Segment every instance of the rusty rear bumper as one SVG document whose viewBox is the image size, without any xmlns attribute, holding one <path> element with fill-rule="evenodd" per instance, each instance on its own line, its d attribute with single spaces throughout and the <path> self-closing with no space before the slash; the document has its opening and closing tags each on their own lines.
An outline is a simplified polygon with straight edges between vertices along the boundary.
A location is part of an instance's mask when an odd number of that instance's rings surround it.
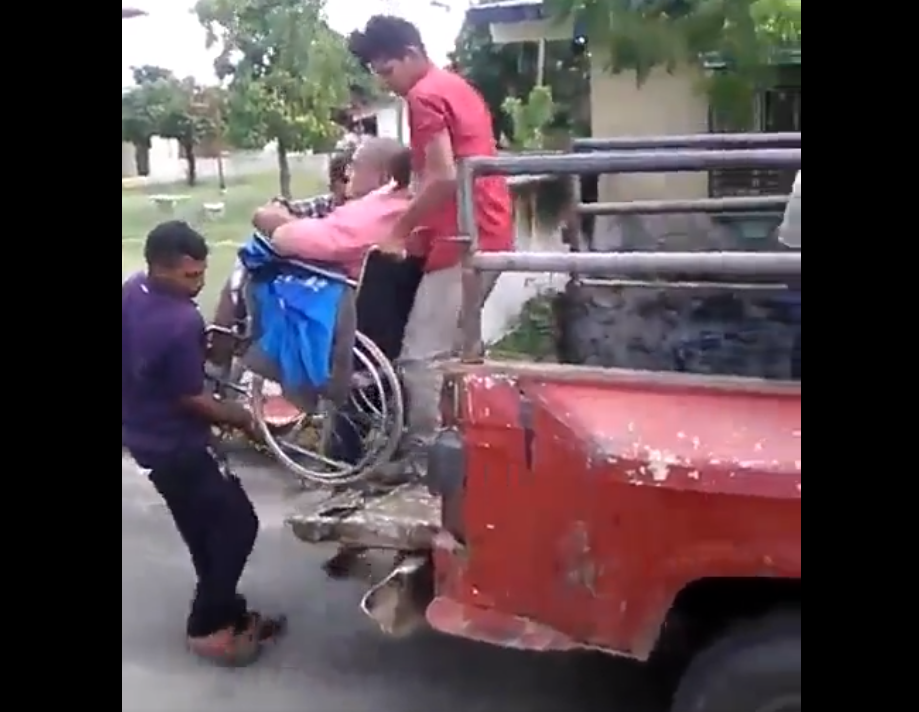
<svg viewBox="0 0 919 712">
<path fill-rule="evenodd" d="M 424 485 L 402 485 L 384 494 L 367 494 L 354 491 L 332 494 L 311 504 L 288 518 L 288 523 L 297 538 L 310 544 L 335 543 L 340 550 L 325 566 L 326 573 L 336 578 L 358 578 L 371 586 L 361 602 L 361 610 L 388 635 L 402 638 L 424 625 L 426 609 L 433 597 L 433 576 L 430 553 L 440 524 L 440 501 Z"/>
<path fill-rule="evenodd" d="M 425 624 L 443 633 L 503 647 L 543 651 L 562 651 L 582 647 L 562 633 L 529 619 L 477 606 L 468 599 L 475 597 L 465 579 L 466 557 L 464 547 L 440 528 L 440 500 L 423 485 L 405 485 L 382 495 L 370 496 L 354 492 L 331 494 L 288 518 L 289 525 L 299 539 L 310 544 L 335 543 L 341 548 L 338 556 L 348 561 L 343 577 L 363 579 L 369 586 L 360 609 L 388 635 L 399 637 L 409 634 Z M 353 558 L 347 555 L 349 549 L 374 549 L 382 556 L 364 555 Z"/>
<path fill-rule="evenodd" d="M 406 484 L 382 494 L 369 494 L 353 491 L 331 494 L 326 498 L 316 501 L 288 518 L 287 522 L 298 539 L 313 544 L 332 542 L 343 546 L 411 552 L 431 550 L 434 538 L 440 527 L 441 514 L 439 498 L 431 494 L 425 486 L 420 484 Z"/>
</svg>

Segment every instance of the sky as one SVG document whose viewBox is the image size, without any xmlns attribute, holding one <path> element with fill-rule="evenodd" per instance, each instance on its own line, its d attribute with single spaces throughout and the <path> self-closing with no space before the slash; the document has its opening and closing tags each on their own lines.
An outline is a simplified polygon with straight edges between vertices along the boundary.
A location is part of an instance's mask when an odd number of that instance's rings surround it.
<svg viewBox="0 0 919 712">
<path fill-rule="evenodd" d="M 194 76 L 199 82 L 207 84 L 215 81 L 212 69 L 213 56 L 204 48 L 204 34 L 191 12 L 196 0 L 123 0 L 123 5 L 147 10 L 150 15 L 122 21 L 122 87 L 130 85 L 130 67 L 147 64 L 170 69 L 180 76 Z M 346 34 L 362 27 L 371 15 L 383 13 L 404 16 L 411 20 L 419 27 L 430 54 L 436 62 L 443 63 L 451 50 L 463 18 L 469 0 L 436 0 L 436 4 L 431 4 L 431 0 L 328 0 L 327 8 L 331 26 L 339 32 Z"/>
</svg>

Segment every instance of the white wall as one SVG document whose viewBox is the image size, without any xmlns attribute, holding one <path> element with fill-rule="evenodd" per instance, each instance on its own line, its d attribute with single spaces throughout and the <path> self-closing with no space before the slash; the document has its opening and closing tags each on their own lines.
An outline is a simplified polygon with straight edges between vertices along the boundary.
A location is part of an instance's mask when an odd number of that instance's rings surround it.
<svg viewBox="0 0 919 712">
<path fill-rule="evenodd" d="M 504 272 L 499 278 L 494 290 L 484 306 L 482 317 L 483 340 L 488 344 L 496 342 L 511 331 L 516 324 L 524 304 L 534 297 L 547 291 L 561 291 L 568 280 L 568 275 L 544 273 L 512 273 Z M 560 231 L 545 228 L 536 234 L 531 233 L 528 225 L 522 225 L 518 220 L 518 228 L 516 246 L 517 251 L 556 252 L 567 252 L 568 248 L 563 244 Z"/>
<path fill-rule="evenodd" d="M 681 135 L 706 133 L 708 128 L 709 101 L 699 89 L 703 75 L 696 69 L 679 68 L 671 72 L 656 68 L 640 86 L 633 71 L 612 74 L 605 70 L 602 56 L 593 56 L 591 79 L 592 136 L 600 138 L 627 136 Z M 605 175 L 600 178 L 599 201 L 622 201 L 652 199 L 708 197 L 708 181 L 706 172 L 689 173 L 649 173 L 626 175 Z"/>
<path fill-rule="evenodd" d="M 155 139 L 151 153 L 150 175 L 143 181 L 152 184 L 167 184 L 185 181 L 187 164 L 179 155 L 176 142 L 163 139 Z M 270 147 L 262 151 L 239 151 L 226 154 L 223 159 L 225 175 L 229 178 L 265 173 L 277 170 L 277 156 L 275 151 Z M 299 173 L 308 173 L 316 176 L 320 183 L 325 184 L 327 175 L 328 155 L 292 154 L 289 158 L 292 171 Z M 218 176 L 217 160 L 212 158 L 199 158 L 197 162 L 198 177 L 205 180 L 214 179 Z M 133 167 L 133 151 L 123 145 L 122 178 L 136 176 L 136 171 Z M 126 173 L 126 164 L 133 169 Z"/>
<path fill-rule="evenodd" d="M 408 144 L 410 140 L 410 135 L 408 119 L 408 113 L 401 103 L 380 108 L 376 113 L 377 123 L 377 129 L 379 137 L 392 138 L 398 140 L 404 144 Z"/>
<path fill-rule="evenodd" d="M 135 154 L 135 149 L 132 144 L 123 142 L 122 147 L 122 178 L 129 178 L 137 176 L 137 170 Z"/>
<path fill-rule="evenodd" d="M 501 274 L 495 287 L 484 307 L 482 315 L 483 341 L 493 343 L 509 333 L 515 326 L 524 304 L 534 297 L 547 291 L 560 291 L 568 280 L 568 275 L 545 273 L 516 273 L 506 272 Z M 560 225 L 539 224 L 530 218 L 532 204 L 529 197 L 531 192 L 524 193 L 519 187 L 515 192 L 516 244 L 516 250 L 520 252 L 567 252 L 569 248 L 562 240 Z M 517 181 L 525 184 L 533 181 Z"/>
</svg>

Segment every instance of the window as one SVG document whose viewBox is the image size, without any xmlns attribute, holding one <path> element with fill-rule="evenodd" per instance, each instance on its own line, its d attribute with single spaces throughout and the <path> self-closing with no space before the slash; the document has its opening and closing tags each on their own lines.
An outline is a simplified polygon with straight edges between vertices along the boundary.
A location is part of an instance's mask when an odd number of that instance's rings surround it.
<svg viewBox="0 0 919 712">
<path fill-rule="evenodd" d="M 753 132 L 801 132 L 801 66 L 782 67 L 776 86 L 757 97 L 754 113 Z M 796 174 L 796 170 L 782 169 L 723 169 L 710 172 L 709 191 L 712 197 L 777 195 L 786 195 L 790 193 Z M 718 119 L 717 112 L 710 111 L 709 128 L 711 132 L 728 132 L 737 129 Z"/>
</svg>

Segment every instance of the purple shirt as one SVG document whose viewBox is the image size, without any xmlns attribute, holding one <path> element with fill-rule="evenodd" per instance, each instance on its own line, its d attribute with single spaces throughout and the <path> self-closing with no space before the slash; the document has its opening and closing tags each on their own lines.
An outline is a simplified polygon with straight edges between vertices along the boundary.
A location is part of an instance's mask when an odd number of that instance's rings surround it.
<svg viewBox="0 0 919 712">
<path fill-rule="evenodd" d="M 198 395 L 205 390 L 204 368 L 206 347 L 204 322 L 193 300 L 163 290 L 150 283 L 144 274 L 132 276 L 122 287 L 122 443 L 142 466 L 153 467 L 156 460 L 173 453 L 207 447 L 211 434 L 210 425 L 183 407 L 180 401 L 184 397 Z"/>
</svg>

